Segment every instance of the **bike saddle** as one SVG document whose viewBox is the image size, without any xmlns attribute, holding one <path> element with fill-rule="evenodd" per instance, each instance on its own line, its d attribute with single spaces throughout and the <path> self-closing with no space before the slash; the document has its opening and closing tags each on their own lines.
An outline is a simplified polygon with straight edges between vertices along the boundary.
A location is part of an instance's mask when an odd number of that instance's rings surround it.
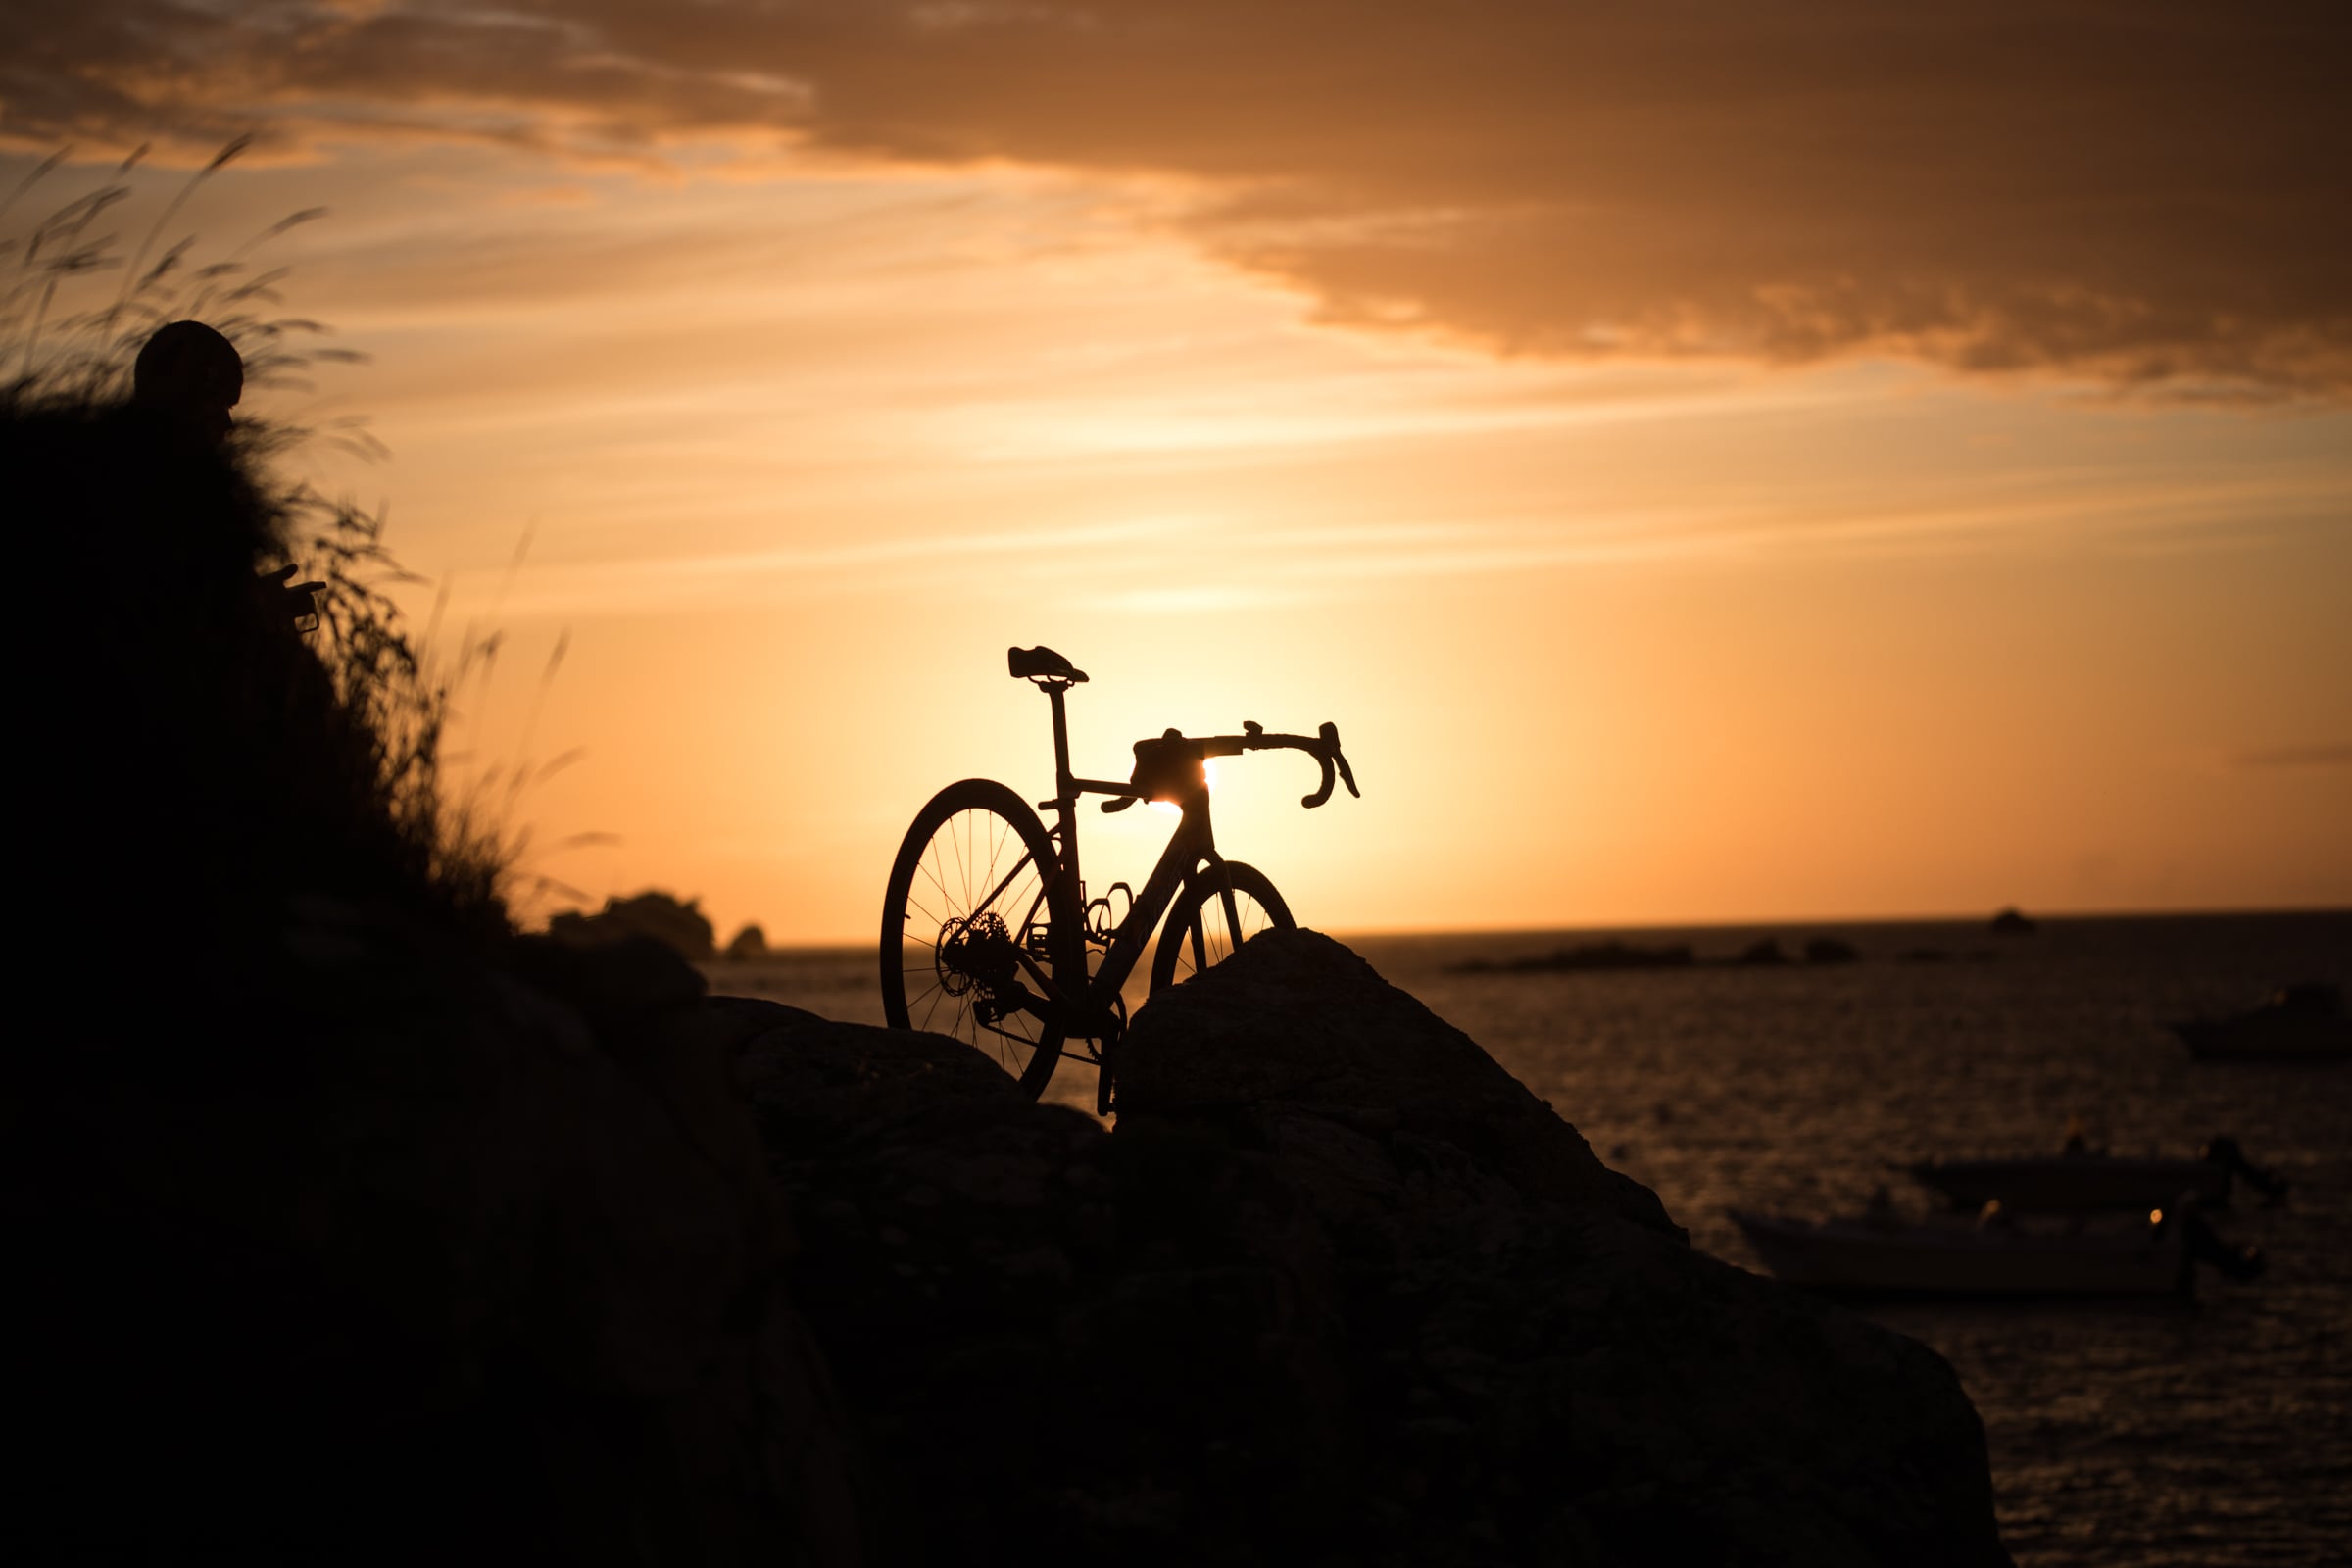
<svg viewBox="0 0 2352 1568">
<path fill-rule="evenodd" d="M 1060 681 L 1070 684 L 1085 683 L 1089 677 L 1053 649 L 1041 646 L 1031 649 L 1009 648 L 1007 654 L 1009 674 L 1014 678 Z"/>
</svg>

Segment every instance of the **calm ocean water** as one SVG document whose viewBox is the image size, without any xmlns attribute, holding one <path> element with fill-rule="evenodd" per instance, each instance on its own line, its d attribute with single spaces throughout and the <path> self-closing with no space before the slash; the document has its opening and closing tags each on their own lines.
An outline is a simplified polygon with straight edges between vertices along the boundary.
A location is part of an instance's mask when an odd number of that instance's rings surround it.
<svg viewBox="0 0 2352 1568">
<path fill-rule="evenodd" d="M 2352 913 L 2047 921 L 2034 935 L 1994 937 L 1982 923 L 1356 937 L 1349 946 L 1486 1049 L 1581 1130 L 1607 1162 L 1654 1188 L 1698 1246 L 1746 1268 L 1760 1266 L 1723 1211 L 1729 1204 L 1814 1217 L 1855 1210 L 1884 1183 L 1909 1207 L 1932 1207 L 1891 1166 L 1930 1157 L 2054 1152 L 2072 1115 L 2112 1152 L 2187 1154 L 2219 1132 L 2294 1184 L 2283 1207 L 2260 1208 L 2245 1197 L 2216 1219 L 2227 1240 L 2261 1245 L 2270 1272 L 2243 1285 L 2204 1272 L 2195 1305 L 1869 1306 L 1869 1314 L 1931 1345 L 1952 1361 L 1986 1423 L 2003 1536 L 2022 1565 L 2308 1564 L 2352 1562 L 2352 1067 L 2195 1063 L 2164 1026 L 2170 1019 L 2239 1007 L 2284 980 L 2327 980 L 2352 990 Z M 1613 936 L 1725 958 L 1769 936 L 1793 954 L 1816 936 L 1846 941 L 1861 955 L 1852 964 L 1508 975 L 1451 973 L 1459 961 L 1531 956 Z M 871 954 L 809 951 L 713 972 L 718 989 L 773 997 L 840 1019 L 880 1022 Z M 1048 1095 L 1092 1106 L 1092 1075 L 1066 1070 Z M 1949 956 L 1932 963 L 1901 956 L 1926 948 Z"/>
</svg>

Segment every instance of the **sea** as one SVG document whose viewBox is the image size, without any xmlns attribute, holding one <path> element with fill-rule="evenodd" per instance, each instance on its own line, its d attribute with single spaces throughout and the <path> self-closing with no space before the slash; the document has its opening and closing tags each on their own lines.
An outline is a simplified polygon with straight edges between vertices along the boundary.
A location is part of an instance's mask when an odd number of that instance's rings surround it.
<svg viewBox="0 0 2352 1568">
<path fill-rule="evenodd" d="M 1742 1268 L 1763 1269 L 1727 1213 L 1733 1207 L 1812 1218 L 1859 1212 L 1878 1190 L 1924 1215 L 1937 1204 L 1904 1170 L 1919 1159 L 2056 1152 L 2072 1128 L 2110 1152 L 2188 1155 L 2222 1133 L 2291 1187 L 2273 1206 L 2244 1190 L 2210 1219 L 2228 1242 L 2260 1247 L 2268 1272 L 2243 1284 L 2201 1269 L 2194 1299 L 2063 1303 L 1861 1303 L 1855 1309 L 1928 1344 L 1950 1361 L 1984 1421 L 2001 1534 L 2018 1562 L 2029 1566 L 2352 1564 L 2352 1065 L 2192 1061 L 2170 1022 L 2243 1008 L 2279 984 L 2318 980 L 2352 991 L 2352 911 L 2041 920 L 2031 933 L 1996 933 L 1985 921 L 1345 936 L 1376 969 L 1473 1039 L 1579 1129 L 1607 1163 L 1651 1187 L 1698 1247 Z M 844 1021 L 881 1022 L 872 950 L 807 950 L 712 969 L 716 989 L 774 998 Z M 1700 961 L 1679 968 L 1506 972 L 1473 969 L 1613 940 L 1644 948 L 1688 946 Z M 1093 1110 L 1092 1073 L 1066 1065 L 1046 1096 Z M 1850 948 L 1850 961 L 1805 962 L 1812 942 Z M 1793 962 L 1729 962 L 1766 942 Z"/>
</svg>

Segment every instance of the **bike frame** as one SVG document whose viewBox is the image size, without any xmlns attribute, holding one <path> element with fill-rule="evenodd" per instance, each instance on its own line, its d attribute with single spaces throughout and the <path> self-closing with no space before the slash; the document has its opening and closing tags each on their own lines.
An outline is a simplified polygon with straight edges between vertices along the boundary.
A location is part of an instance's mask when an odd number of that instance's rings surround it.
<svg viewBox="0 0 2352 1568">
<path fill-rule="evenodd" d="M 1188 791 L 1179 803 L 1181 814 L 1175 830 L 1125 917 L 1114 928 L 1102 964 L 1089 979 L 1083 993 L 1073 999 L 1041 973 L 1035 976 L 1046 985 L 1049 1004 L 1063 1009 L 1064 1038 L 1101 1039 L 1107 1051 L 1122 1027 L 1114 1005 L 1151 937 L 1185 883 L 1205 865 L 1213 868 L 1223 863 L 1214 844 L 1208 789 L 1203 786 Z M 1086 794 L 1143 801 L 1145 795 L 1128 782 L 1079 778 L 1070 768 L 1063 682 L 1039 682 L 1050 698 L 1055 757 L 1055 796 L 1036 806 L 1056 814 L 1049 833 L 1058 848 L 1058 865 L 1046 882 L 1045 898 L 1052 899 L 1056 883 L 1067 883 L 1070 900 L 1080 910 L 1080 943 L 1094 941 L 1084 924 L 1084 898 L 1078 829 L 1078 805 Z M 1239 914 L 1231 887 L 1220 889 L 1229 931 L 1239 929 Z"/>
</svg>

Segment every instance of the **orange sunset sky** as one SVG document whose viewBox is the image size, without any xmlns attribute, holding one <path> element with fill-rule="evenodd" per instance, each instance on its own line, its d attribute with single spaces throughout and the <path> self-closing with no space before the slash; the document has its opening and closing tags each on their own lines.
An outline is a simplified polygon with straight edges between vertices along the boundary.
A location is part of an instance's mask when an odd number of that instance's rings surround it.
<svg viewBox="0 0 2352 1568">
<path fill-rule="evenodd" d="M 93 0 L 0 19 L 0 192 L 62 145 L 73 155 L 0 223 L 10 233 L 152 141 L 121 225 L 131 239 L 228 137 L 256 138 L 172 219 L 216 258 L 292 211 L 329 208 L 250 258 L 290 268 L 283 306 L 369 360 L 251 396 L 252 412 L 312 422 L 364 413 L 390 456 L 362 467 L 316 444 L 293 461 L 388 512 L 414 615 L 506 635 L 459 738 L 478 770 L 580 757 L 519 795 L 539 872 L 595 897 L 661 885 L 783 940 L 870 940 L 898 837 L 933 789 L 971 774 L 1049 792 L 1046 704 L 1004 673 L 1006 645 L 1051 644 L 1093 674 L 1071 706 L 1078 769 L 1121 776 L 1138 736 L 1338 724 L 1366 794 L 1302 812 L 1312 763 L 1279 754 L 1222 764 L 1220 843 L 1272 874 L 1303 923 L 1348 931 L 2352 904 L 2352 24 L 2339 5 L 1734 3 L 1388 6 L 1273 3 L 867 4 Z M 1090 877 L 1142 879 L 1167 820 L 1088 811 Z"/>
</svg>

